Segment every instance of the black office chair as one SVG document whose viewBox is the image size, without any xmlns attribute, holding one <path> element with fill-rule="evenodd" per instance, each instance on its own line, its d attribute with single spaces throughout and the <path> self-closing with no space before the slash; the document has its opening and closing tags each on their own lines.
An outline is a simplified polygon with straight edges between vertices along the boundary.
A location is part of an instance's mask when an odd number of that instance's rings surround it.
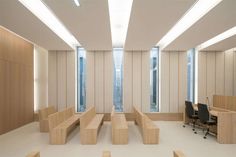
<svg viewBox="0 0 236 157">
<path fill-rule="evenodd" d="M 211 119 L 207 105 L 205 104 L 198 103 L 198 117 L 201 123 L 202 123 L 205 127 L 206 125 L 207 131 L 204 136 L 203 138 L 206 139 L 206 138 L 209 133 L 209 127 L 213 125 L 216 125 L 216 121 L 212 119 Z M 203 130 L 205 129 L 204 127 Z"/>
<path fill-rule="evenodd" d="M 187 116 L 191 121 L 192 119 L 193 129 L 192 130 L 196 132 L 194 132 L 196 135 L 197 132 L 195 130 L 195 125 L 198 118 L 198 116 L 195 112 L 193 107 L 192 102 L 188 101 L 185 101 L 185 112 Z M 182 126 L 185 127 L 185 125 Z"/>
</svg>

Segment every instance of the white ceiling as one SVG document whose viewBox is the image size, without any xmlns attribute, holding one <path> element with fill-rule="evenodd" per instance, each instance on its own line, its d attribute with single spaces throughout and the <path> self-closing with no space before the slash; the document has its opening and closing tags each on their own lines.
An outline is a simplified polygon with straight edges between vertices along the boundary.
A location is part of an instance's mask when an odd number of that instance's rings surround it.
<svg viewBox="0 0 236 157">
<path fill-rule="evenodd" d="M 224 0 L 214 8 L 206 15 L 186 31 L 169 45 L 163 50 L 188 50 L 197 46 L 204 42 L 229 29 L 236 25 L 236 12 L 235 8 L 236 4 L 236 0 Z M 217 48 L 222 49 L 220 48 L 215 46 L 215 48 Z M 235 45 L 236 47 L 236 42 Z"/>
<path fill-rule="evenodd" d="M 1 25 L 21 36 L 26 39 L 48 50 L 71 50 L 71 47 L 69 46 L 60 38 L 45 25 L 36 17 L 29 11 L 17 0 L 1 0 L 0 5 L 0 25 Z"/>
<path fill-rule="evenodd" d="M 183 15 L 194 3 L 197 0 L 134 0 L 133 3 L 128 30 L 127 36 L 125 44 L 125 50 L 149 50 L 156 45 L 159 41 L 174 25 Z"/>
<path fill-rule="evenodd" d="M 87 50 L 112 50 L 112 45 L 109 14 L 108 4 L 108 0 L 80 0 L 80 6 L 78 7 L 75 5 L 74 0 L 43 0 L 50 9 L 51 9 L 67 28 L 75 37 L 83 47 Z"/>
<path fill-rule="evenodd" d="M 221 42 L 214 44 L 208 47 L 201 50 L 202 51 L 225 51 L 233 48 L 236 47 L 236 35 L 233 36 L 221 41 Z"/>
</svg>

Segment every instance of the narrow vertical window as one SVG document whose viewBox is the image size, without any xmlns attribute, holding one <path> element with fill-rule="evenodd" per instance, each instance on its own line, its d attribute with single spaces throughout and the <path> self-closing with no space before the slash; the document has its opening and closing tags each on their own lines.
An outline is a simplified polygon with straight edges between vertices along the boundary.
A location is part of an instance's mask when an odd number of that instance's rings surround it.
<svg viewBox="0 0 236 157">
<path fill-rule="evenodd" d="M 150 107 L 150 111 L 153 112 L 159 112 L 159 48 L 157 47 L 153 47 L 150 54 L 150 103 L 151 103 Z"/>
<path fill-rule="evenodd" d="M 115 108 L 116 111 L 123 111 L 123 49 L 121 48 L 114 48 L 113 51 L 114 69 L 114 77 L 113 90 L 113 101 Z"/>
<path fill-rule="evenodd" d="M 190 49 L 187 53 L 187 100 L 190 101 L 194 102 L 195 101 L 194 99 L 195 91 L 194 93 L 195 89 L 195 49 Z"/>
<path fill-rule="evenodd" d="M 86 97 L 85 78 L 86 74 L 85 76 L 86 62 L 86 53 L 84 48 L 78 47 L 77 50 L 77 110 L 78 112 L 82 112 L 85 111 L 86 107 Z"/>
</svg>

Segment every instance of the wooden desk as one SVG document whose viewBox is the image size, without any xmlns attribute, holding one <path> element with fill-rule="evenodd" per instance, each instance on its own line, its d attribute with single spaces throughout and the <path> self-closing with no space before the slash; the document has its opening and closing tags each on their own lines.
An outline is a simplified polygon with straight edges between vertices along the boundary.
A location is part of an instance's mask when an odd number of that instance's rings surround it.
<svg viewBox="0 0 236 157">
<path fill-rule="evenodd" d="M 214 107 L 210 107 L 210 114 L 217 117 L 217 127 L 213 128 L 210 128 L 211 131 L 215 133 L 217 133 L 217 141 L 222 144 L 236 144 L 236 112 L 234 111 L 229 110 L 221 108 Z M 185 123 L 189 123 L 190 120 L 189 119 L 186 115 L 185 111 L 184 113 L 184 121 Z M 195 111 L 197 111 L 198 110 L 197 105 L 193 105 Z"/>
</svg>

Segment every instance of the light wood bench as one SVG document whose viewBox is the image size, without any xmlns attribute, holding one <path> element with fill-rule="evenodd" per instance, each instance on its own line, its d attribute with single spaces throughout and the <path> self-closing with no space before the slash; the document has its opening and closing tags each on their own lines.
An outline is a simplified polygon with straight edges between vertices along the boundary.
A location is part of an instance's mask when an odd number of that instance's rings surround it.
<svg viewBox="0 0 236 157">
<path fill-rule="evenodd" d="M 39 120 L 40 132 L 48 132 L 49 130 L 48 116 L 51 114 L 55 113 L 56 112 L 56 108 L 55 110 L 54 106 L 49 106 L 51 107 L 42 108 L 44 109 L 39 109 Z"/>
<path fill-rule="evenodd" d="M 34 151 L 32 152 L 25 156 L 28 157 L 40 157 L 40 152 L 38 151 Z"/>
<path fill-rule="evenodd" d="M 174 157 L 185 157 L 185 156 L 182 151 L 178 150 L 177 150 L 173 151 L 173 153 Z"/>
<path fill-rule="evenodd" d="M 111 155 L 110 151 L 103 151 L 103 156 L 101 157 L 111 157 Z"/>
<path fill-rule="evenodd" d="M 143 143 L 146 144 L 158 144 L 159 142 L 159 128 L 153 123 L 151 119 L 150 119 L 145 115 L 138 109 L 135 107 L 133 107 L 135 120 L 135 124 L 137 124 L 140 128 L 143 139 Z"/>
<path fill-rule="evenodd" d="M 80 120 L 80 136 L 81 144 L 96 144 L 97 142 L 97 138 L 98 132 L 100 129 L 103 123 L 103 120 L 104 114 L 96 114 L 95 107 L 91 107 L 85 112 L 81 115 Z"/>
<path fill-rule="evenodd" d="M 50 144 L 65 144 L 66 142 L 67 135 L 74 129 L 79 122 L 80 115 L 75 113 L 74 107 L 69 107 L 71 108 L 67 108 L 64 110 L 50 115 L 48 119 L 49 119 L 49 129 L 50 131 L 49 136 L 50 140 Z"/>
<path fill-rule="evenodd" d="M 112 108 L 111 117 L 112 134 L 112 143 L 115 144 L 128 144 L 128 125 L 124 114 L 122 113 L 116 113 L 114 109 L 114 107 Z"/>
</svg>

